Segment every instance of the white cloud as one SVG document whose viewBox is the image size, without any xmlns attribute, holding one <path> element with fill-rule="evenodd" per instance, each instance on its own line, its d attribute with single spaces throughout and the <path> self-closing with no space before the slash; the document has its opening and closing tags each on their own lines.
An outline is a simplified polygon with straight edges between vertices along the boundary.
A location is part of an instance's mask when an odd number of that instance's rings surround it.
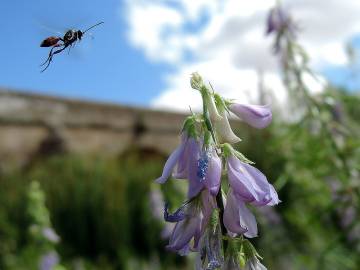
<svg viewBox="0 0 360 270">
<path fill-rule="evenodd" d="M 167 86 L 160 95 L 152 101 L 152 106 L 181 110 L 187 110 L 189 105 L 195 108 L 200 106 L 200 99 L 198 93 L 190 89 L 189 80 L 191 72 L 197 71 L 206 78 L 210 79 L 216 90 L 226 97 L 255 102 L 259 99 L 258 87 L 259 83 L 259 70 L 263 75 L 263 82 L 267 89 L 271 89 L 271 95 L 275 97 L 274 102 L 286 102 L 286 93 L 279 77 L 277 60 L 271 55 L 270 49 L 272 40 L 264 36 L 266 13 L 274 5 L 275 1 L 263 0 L 241 1 L 237 0 L 226 0 L 222 1 L 214 0 L 127 0 L 126 5 L 127 19 L 129 27 L 128 32 L 129 41 L 136 47 L 143 51 L 150 61 L 164 62 L 173 66 L 175 71 L 164 76 Z M 346 64 L 346 56 L 343 45 L 351 36 L 360 31 L 360 1 L 350 0 L 288 0 L 283 2 L 285 7 L 289 9 L 301 26 L 300 40 L 312 59 L 311 63 L 314 68 L 318 69 L 331 64 Z M 322 84 L 308 78 L 305 80 L 314 92 L 319 92 Z M 188 31 L 187 25 L 200 25 L 200 29 L 195 32 Z M 189 62 L 186 57 L 189 51 L 193 59 Z M 200 21 L 204 14 L 208 17 L 207 21 Z"/>
</svg>

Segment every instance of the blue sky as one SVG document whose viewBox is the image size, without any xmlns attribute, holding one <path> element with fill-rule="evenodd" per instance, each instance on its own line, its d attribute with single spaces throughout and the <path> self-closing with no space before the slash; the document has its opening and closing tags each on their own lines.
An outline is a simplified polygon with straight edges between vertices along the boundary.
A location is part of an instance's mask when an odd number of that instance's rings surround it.
<svg viewBox="0 0 360 270">
<path fill-rule="evenodd" d="M 46 94 L 67 96 L 131 104 L 144 105 L 148 104 L 149 100 L 162 89 L 161 73 L 169 69 L 165 64 L 156 64 L 148 62 L 141 53 L 130 46 L 125 37 L 126 22 L 121 18 L 121 2 L 114 0 L 106 1 L 102 0 L 53 1 L 38 0 L 34 1 L 20 0 L 3 0 L 0 4 L 0 21 L 3 37 L 0 46 L 0 87 L 6 87 L 23 90 L 27 90 Z M 84 38 L 70 54 L 64 53 L 55 57 L 53 62 L 44 73 L 40 73 L 39 64 L 45 60 L 48 54 L 48 49 L 39 47 L 40 42 L 46 37 L 54 34 L 49 29 L 55 29 L 61 32 L 71 27 L 83 29 L 99 21 L 105 21 L 105 23 L 92 31 L 94 39 Z"/>
<path fill-rule="evenodd" d="M 46 94 L 113 102 L 136 105 L 146 106 L 163 91 L 169 88 L 169 83 L 166 79 L 166 74 L 176 74 L 176 70 L 183 64 L 192 60 L 192 53 L 184 53 L 182 61 L 176 63 L 162 59 L 154 59 L 147 55 L 146 38 L 143 44 L 137 46 L 130 42 L 126 35 L 130 28 L 124 17 L 126 4 L 119 0 L 93 0 L 89 1 L 81 0 L 74 1 L 66 0 L 56 2 L 41 0 L 32 1 L 24 0 L 2 0 L 0 4 L 0 20 L 2 40 L 0 44 L 0 86 Z M 54 61 L 44 73 L 40 73 L 39 64 L 46 60 L 48 49 L 39 47 L 40 42 L 46 37 L 55 34 L 48 29 L 64 32 L 68 28 L 76 28 L 83 29 L 100 21 L 104 21 L 104 24 L 92 30 L 95 39 L 85 38 L 69 54 L 65 53 L 55 56 Z M 353 89 L 358 87 L 360 83 L 358 79 L 349 82 L 350 74 L 348 69 L 343 66 L 335 65 L 327 65 L 322 70 L 323 74 L 338 85 L 345 85 Z M 198 19 L 192 20 L 183 25 L 182 32 L 195 33 L 211 20 L 206 12 L 202 12 Z M 164 34 L 165 37 L 174 28 L 166 26 Z M 354 44 L 360 44 L 360 39 L 355 39 Z M 182 7 L 174 6 L 175 10 Z"/>
</svg>

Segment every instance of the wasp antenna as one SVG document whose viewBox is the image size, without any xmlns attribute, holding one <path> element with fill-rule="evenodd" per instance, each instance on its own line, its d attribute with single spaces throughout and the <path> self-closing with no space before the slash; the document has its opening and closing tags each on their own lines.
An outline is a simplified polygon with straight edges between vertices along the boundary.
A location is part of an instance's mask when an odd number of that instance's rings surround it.
<svg viewBox="0 0 360 270">
<path fill-rule="evenodd" d="M 105 22 L 100 22 L 90 27 L 84 31 L 83 30 L 83 34 L 84 34 L 91 29 L 99 25 L 104 23 Z"/>
</svg>

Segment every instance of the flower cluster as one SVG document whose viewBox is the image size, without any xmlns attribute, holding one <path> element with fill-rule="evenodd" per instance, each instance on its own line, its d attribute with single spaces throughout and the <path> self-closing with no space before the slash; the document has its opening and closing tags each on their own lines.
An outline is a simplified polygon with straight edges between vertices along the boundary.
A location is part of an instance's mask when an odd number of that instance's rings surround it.
<svg viewBox="0 0 360 270">
<path fill-rule="evenodd" d="M 246 238 L 256 237 L 258 233 L 255 217 L 247 207 L 249 205 L 255 206 L 274 205 L 280 202 L 274 188 L 260 171 L 250 164 L 254 164 L 230 145 L 242 141 L 232 130 L 228 118 L 230 111 L 251 126 L 257 128 L 264 128 L 269 125 L 272 119 L 272 114 L 269 106 L 249 105 L 237 103 L 225 99 L 206 86 L 199 74 L 193 73 L 191 80 L 191 86 L 201 94 L 203 101 L 203 112 L 199 114 L 193 114 L 185 120 L 181 134 L 181 143 L 169 157 L 165 164 L 162 174 L 155 182 L 163 184 L 171 177 L 178 179 L 186 179 L 188 183 L 187 201 L 171 215 L 166 204 L 163 218 L 169 222 L 176 223 L 169 241 L 168 249 L 184 255 L 191 251 L 198 252 L 197 269 L 243 269 L 239 267 L 247 267 L 244 269 L 264 269 L 255 266 L 260 264 L 257 253 L 250 243 Z M 240 250 L 246 245 L 251 246 L 250 251 L 243 259 L 243 265 L 238 259 Z M 234 248 L 230 248 L 232 240 L 241 243 L 238 251 L 234 252 Z"/>
<path fill-rule="evenodd" d="M 266 35 L 270 35 L 272 34 L 276 36 L 273 48 L 275 54 L 279 54 L 283 57 L 286 57 L 286 54 L 289 53 L 287 49 L 287 43 L 292 40 L 294 40 L 299 29 L 298 25 L 294 21 L 288 12 L 279 4 L 270 10 L 267 18 Z"/>
</svg>

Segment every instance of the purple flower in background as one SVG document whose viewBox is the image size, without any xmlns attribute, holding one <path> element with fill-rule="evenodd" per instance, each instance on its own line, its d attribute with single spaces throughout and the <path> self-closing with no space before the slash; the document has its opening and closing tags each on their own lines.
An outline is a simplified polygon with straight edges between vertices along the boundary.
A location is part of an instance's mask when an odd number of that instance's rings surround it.
<svg viewBox="0 0 360 270">
<path fill-rule="evenodd" d="M 266 34 L 277 33 L 278 33 L 284 30 L 287 26 L 289 22 L 289 17 L 285 11 L 279 6 L 276 7 L 271 9 L 268 15 L 267 20 L 267 27 Z"/>
<path fill-rule="evenodd" d="M 242 201 L 250 203 L 257 206 L 270 205 L 274 205 L 280 202 L 277 194 L 274 188 L 267 180 L 265 176 L 259 170 L 252 166 L 239 160 L 239 159 L 232 155 L 227 160 L 228 176 L 230 185 L 235 193 Z"/>
<path fill-rule="evenodd" d="M 53 251 L 51 251 L 44 255 L 40 258 L 39 269 L 42 270 L 52 270 L 59 262 L 59 257 L 57 253 Z"/>
<path fill-rule="evenodd" d="M 45 238 L 49 241 L 54 243 L 58 243 L 60 240 L 60 238 L 56 233 L 51 227 L 45 227 L 44 229 L 43 227 L 42 233 Z"/>
<path fill-rule="evenodd" d="M 225 226 L 230 232 L 238 234 L 243 234 L 247 237 L 252 238 L 257 236 L 257 225 L 255 217 L 245 205 L 244 201 L 243 201 L 231 190 L 228 194 L 225 208 L 223 221 Z"/>
<path fill-rule="evenodd" d="M 261 129 L 266 127 L 271 123 L 272 119 L 272 115 L 270 107 L 266 105 L 262 106 L 263 105 L 250 105 L 240 104 L 234 103 L 229 106 L 229 110 L 248 124 L 256 128 Z"/>
<path fill-rule="evenodd" d="M 283 46 L 282 41 L 284 38 L 286 39 L 290 37 L 295 38 L 296 33 L 299 29 L 292 19 L 289 13 L 285 11 L 282 7 L 278 5 L 270 10 L 267 20 L 267 24 L 266 35 L 269 35 L 273 33 L 276 35 L 276 40 L 274 45 L 274 49 L 275 53 L 281 52 L 284 57 L 287 53 L 286 50 L 282 50 Z"/>
</svg>

